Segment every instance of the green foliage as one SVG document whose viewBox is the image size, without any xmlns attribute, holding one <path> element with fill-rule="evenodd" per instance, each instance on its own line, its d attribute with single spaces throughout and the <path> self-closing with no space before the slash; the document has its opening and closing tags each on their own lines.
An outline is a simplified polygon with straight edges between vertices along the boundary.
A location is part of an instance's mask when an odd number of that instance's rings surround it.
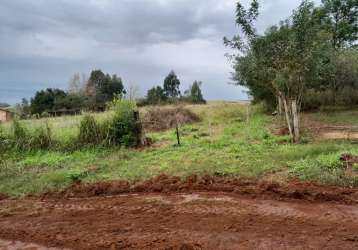
<svg viewBox="0 0 358 250">
<path fill-rule="evenodd" d="M 20 121 L 16 120 L 14 120 L 12 124 L 12 135 L 11 139 L 13 144 L 16 149 L 21 150 L 29 149 L 30 143 L 29 145 L 30 139 L 29 133 L 26 129 L 21 123 Z"/>
<path fill-rule="evenodd" d="M 121 79 L 115 75 L 111 76 L 109 74 L 105 74 L 100 70 L 92 70 L 91 74 L 89 79 L 87 88 L 89 89 L 93 89 L 94 93 L 92 93 L 95 99 L 97 105 L 104 104 L 109 101 L 112 101 L 115 96 L 118 95 L 122 95 L 126 93 Z"/>
<path fill-rule="evenodd" d="M 101 134 L 100 126 L 97 123 L 93 116 L 86 114 L 82 119 L 80 123 L 79 129 L 78 142 L 81 145 L 95 145 L 99 143 L 100 143 L 103 138 Z"/>
<path fill-rule="evenodd" d="M 350 45 L 355 44 L 358 38 L 358 24 L 357 26 L 358 18 L 358 4 L 357 0 L 322 0 L 323 5 L 323 9 L 327 16 L 326 21 L 328 29 L 332 36 L 332 43 L 333 47 L 337 49 Z"/>
<path fill-rule="evenodd" d="M 104 124 L 103 129 L 106 133 L 106 140 L 109 144 L 114 145 L 136 146 L 140 143 L 142 134 L 140 121 L 139 120 L 139 115 L 136 109 L 135 103 L 131 101 L 122 99 L 115 100 L 114 109 L 114 114 L 112 118 Z"/>
<path fill-rule="evenodd" d="M 174 71 L 171 71 L 167 77 L 165 78 L 163 87 L 165 95 L 169 98 L 178 98 L 180 95 L 180 89 L 179 91 L 180 82 L 177 76 Z"/>
<path fill-rule="evenodd" d="M 38 127 L 32 132 L 25 128 L 24 124 L 17 120 L 14 120 L 12 124 L 12 135 L 4 136 L 8 142 L 8 149 L 13 148 L 20 151 L 31 151 L 43 149 L 50 149 L 54 144 L 52 137 L 51 130 L 48 124 L 44 126 Z"/>
<path fill-rule="evenodd" d="M 236 22 L 243 32 L 243 35 L 239 35 L 230 40 L 224 39 L 225 44 L 241 51 L 239 55 L 234 56 L 234 70 L 233 79 L 237 84 L 247 87 L 255 102 L 263 102 L 275 109 L 279 93 L 290 99 L 295 98 L 307 108 L 325 105 L 326 101 L 320 99 L 321 92 L 324 99 L 331 92 L 330 104 L 354 105 L 356 101 L 355 83 L 358 82 L 356 77 L 357 51 L 354 47 L 358 32 L 357 20 L 358 7 L 356 0 L 323 0 L 323 5 L 316 7 L 312 2 L 304 0 L 290 18 L 268 29 L 264 35 L 257 35 L 253 25 L 258 15 L 258 6 L 257 1 L 252 1 L 250 8 L 247 10 L 238 2 L 236 10 L 237 15 Z"/>
<path fill-rule="evenodd" d="M 163 104 L 167 101 L 167 97 L 165 93 L 163 88 L 161 86 L 157 86 L 148 90 L 147 94 L 146 99 L 147 104 Z"/>
<path fill-rule="evenodd" d="M 203 97 L 201 89 L 202 82 L 194 81 L 194 82 L 185 93 L 185 95 L 183 99 L 191 103 L 198 104 L 205 104 L 206 102 L 204 98 Z"/>
<path fill-rule="evenodd" d="M 53 89 L 49 88 L 45 90 L 38 91 L 32 99 L 31 97 L 31 104 L 30 106 L 31 114 L 41 114 L 46 111 L 46 112 L 51 111 L 55 108 L 55 103 L 61 99 L 66 97 L 66 93 L 62 90 L 58 89 Z"/>
<path fill-rule="evenodd" d="M 257 0 L 252 0 L 249 9 L 246 10 L 243 5 L 239 2 L 237 2 L 236 7 L 236 23 L 241 29 L 244 35 L 251 38 L 256 36 L 256 31 L 253 25 L 253 23 L 257 18 L 259 14 L 259 4 Z M 224 44 L 231 47 L 235 49 L 238 49 L 242 51 L 245 51 L 249 41 L 245 41 L 245 37 L 240 35 L 236 35 L 238 36 L 234 36 L 230 41 L 228 38 L 224 37 Z"/>
<path fill-rule="evenodd" d="M 89 173 L 87 172 L 89 171 L 85 171 L 77 169 L 71 169 L 67 174 L 67 178 L 70 179 L 71 182 L 78 182 L 87 177 Z"/>
<path fill-rule="evenodd" d="M 50 149 L 53 144 L 51 130 L 48 124 L 47 123 L 45 127 L 42 127 L 36 128 L 33 134 L 29 136 L 30 138 L 30 150 L 39 149 Z"/>
<path fill-rule="evenodd" d="M 296 162 L 290 163 L 290 174 L 294 176 L 299 176 L 303 180 L 310 180 L 314 179 L 324 183 L 331 184 L 340 184 L 344 183 L 345 176 L 344 175 L 344 166 L 342 161 L 340 161 L 340 157 L 343 153 L 335 153 L 331 154 L 323 154 L 313 158 L 302 159 L 302 160 Z"/>
<path fill-rule="evenodd" d="M 25 98 L 21 104 L 16 105 L 16 109 L 22 118 L 27 118 L 29 114 L 41 116 L 44 115 L 50 115 L 52 111 L 53 114 L 60 115 L 67 112 L 72 114 L 82 111 L 80 110 L 104 111 L 106 107 L 106 103 L 112 101 L 115 96 L 122 96 L 126 93 L 121 78 L 115 75 L 104 74 L 101 70 L 93 70 L 88 81 L 83 75 L 82 79 L 85 82 L 79 83 L 80 79 L 80 75 L 75 75 L 73 79 L 68 93 L 59 89 L 52 89 L 50 88 L 36 92 L 35 96 L 31 100 L 30 106 Z M 86 86 L 79 86 L 79 84 L 82 84 Z"/>
</svg>

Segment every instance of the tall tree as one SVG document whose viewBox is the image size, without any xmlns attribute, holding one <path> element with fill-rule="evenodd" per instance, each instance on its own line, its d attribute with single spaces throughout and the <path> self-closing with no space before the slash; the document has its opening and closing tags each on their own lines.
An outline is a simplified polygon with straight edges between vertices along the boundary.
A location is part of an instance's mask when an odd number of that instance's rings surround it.
<svg viewBox="0 0 358 250">
<path fill-rule="evenodd" d="M 171 71 L 164 81 L 164 91 L 167 97 L 170 98 L 178 98 L 180 95 L 181 94 L 179 89 L 180 83 L 180 82 L 177 76 L 174 71 Z"/>
<path fill-rule="evenodd" d="M 337 49 L 357 43 L 358 35 L 358 0 L 322 0 L 324 10 L 328 16 L 327 20 L 329 29 L 332 35 L 332 44 L 335 49 Z"/>
<path fill-rule="evenodd" d="M 185 91 L 186 98 L 192 103 L 199 104 L 205 104 L 206 102 L 206 101 L 203 97 L 201 89 L 202 82 L 198 81 L 194 81 L 192 85 L 191 85 L 187 91 Z"/>
<path fill-rule="evenodd" d="M 289 20 L 281 23 L 279 27 L 271 27 L 263 37 L 253 33 L 254 27 L 248 28 L 252 23 L 251 11 L 244 11 L 241 6 L 236 13 L 242 17 L 237 19 L 237 23 L 242 29 L 246 37 L 246 43 L 237 43 L 237 37 L 232 41 L 225 40 L 226 44 L 242 50 L 240 55 L 236 56 L 235 75 L 237 80 L 244 80 L 239 83 L 248 86 L 250 90 L 260 94 L 264 94 L 268 96 L 272 95 L 283 104 L 287 123 L 290 133 L 293 142 L 298 142 L 300 137 L 300 130 L 299 117 L 303 96 L 307 87 L 314 84 L 320 75 L 325 58 L 322 53 L 327 47 L 328 39 L 321 30 L 315 14 L 315 9 L 313 3 L 304 0 Z M 256 9 L 257 2 L 253 1 L 251 8 Z M 241 37 L 239 41 L 244 41 Z"/>
<path fill-rule="evenodd" d="M 49 88 L 45 90 L 38 91 L 32 99 L 31 97 L 31 102 L 30 109 L 32 114 L 41 114 L 45 112 L 53 111 L 55 107 L 55 103 L 59 101 L 59 99 L 65 98 L 67 94 L 62 90 L 58 89 L 53 89 Z"/>
<path fill-rule="evenodd" d="M 114 97 L 118 95 L 124 95 L 126 92 L 123 85 L 121 78 L 116 75 L 109 76 L 109 74 L 105 74 L 100 70 L 93 70 L 88 81 L 86 88 L 87 95 L 91 97 L 95 100 L 95 105 L 104 106 L 105 103 L 113 100 Z"/>
</svg>

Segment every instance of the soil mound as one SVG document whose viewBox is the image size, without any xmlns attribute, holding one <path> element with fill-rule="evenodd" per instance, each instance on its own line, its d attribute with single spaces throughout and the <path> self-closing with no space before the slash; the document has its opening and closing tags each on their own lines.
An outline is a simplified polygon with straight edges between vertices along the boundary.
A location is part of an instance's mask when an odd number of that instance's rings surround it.
<svg viewBox="0 0 358 250">
<path fill-rule="evenodd" d="M 272 182 L 260 181 L 254 179 L 246 178 L 206 176 L 201 177 L 197 176 L 190 176 L 184 179 L 171 176 L 162 175 L 145 181 L 133 182 L 121 181 L 105 182 L 101 182 L 93 184 L 83 184 L 77 183 L 60 192 L 54 193 L 47 193 L 42 196 L 45 198 L 79 198 L 99 196 L 107 196 L 131 193 L 172 193 L 203 192 L 223 192 L 250 196 L 255 198 L 258 197 L 280 200 L 291 199 L 295 199 L 313 201 L 330 201 L 348 204 L 358 203 L 358 188 L 328 187 L 310 183 L 305 183 L 295 180 L 285 185 Z"/>
<path fill-rule="evenodd" d="M 9 197 L 5 194 L 0 193 L 0 201 L 3 200 L 7 199 Z"/>
<path fill-rule="evenodd" d="M 155 107 L 157 108 L 152 108 L 148 110 L 143 119 L 144 127 L 147 131 L 160 131 L 165 130 L 176 127 L 176 124 L 189 124 L 201 121 L 201 118 L 190 110 L 182 107 L 172 108 L 159 108 Z"/>
</svg>

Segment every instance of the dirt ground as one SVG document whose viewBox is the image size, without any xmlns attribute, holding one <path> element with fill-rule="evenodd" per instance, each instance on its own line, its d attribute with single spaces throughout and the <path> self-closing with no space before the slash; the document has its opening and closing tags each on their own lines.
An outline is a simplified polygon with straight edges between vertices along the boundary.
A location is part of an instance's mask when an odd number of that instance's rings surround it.
<svg viewBox="0 0 358 250">
<path fill-rule="evenodd" d="M 139 183 L 115 182 L 83 185 L 77 184 L 62 192 L 47 194 L 40 197 L 29 197 L 22 199 L 11 199 L 4 197 L 0 202 L 0 249 L 162 249 L 305 249 L 358 249 L 358 189 L 325 187 L 295 181 L 285 186 L 246 179 L 237 179 L 222 177 L 191 177 L 183 181 L 174 177 L 161 176 L 155 179 Z"/>
</svg>

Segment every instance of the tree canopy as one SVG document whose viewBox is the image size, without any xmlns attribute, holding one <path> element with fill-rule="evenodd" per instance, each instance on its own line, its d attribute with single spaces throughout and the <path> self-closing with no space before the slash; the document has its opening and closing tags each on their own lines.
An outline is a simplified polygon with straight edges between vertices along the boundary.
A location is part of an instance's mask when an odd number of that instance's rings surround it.
<svg viewBox="0 0 358 250">
<path fill-rule="evenodd" d="M 299 115 L 308 92 L 321 92 L 329 89 L 338 90 L 337 86 L 341 87 L 357 80 L 352 58 L 356 57 L 356 53 L 350 52 L 355 50 L 354 45 L 357 40 L 357 0 L 346 0 L 342 1 L 324 0 L 322 5 L 317 7 L 311 1 L 303 0 L 300 5 L 289 18 L 270 28 L 263 34 L 257 34 L 255 27 L 255 21 L 259 14 L 259 2 L 254 0 L 247 11 L 239 2 L 236 12 L 236 22 L 240 29 L 240 34 L 230 39 L 224 38 L 224 43 L 239 52 L 232 56 L 234 63 L 234 70 L 233 78 L 236 83 L 248 88 L 255 101 L 263 101 L 272 107 L 278 105 L 279 110 L 284 109 L 288 126 L 293 141 L 299 141 Z M 342 66 L 342 62 L 337 64 L 338 60 L 344 60 L 346 66 Z M 343 79 L 342 72 L 349 77 Z"/>
<path fill-rule="evenodd" d="M 179 87 L 180 85 L 180 81 L 174 71 L 171 71 L 166 78 L 165 78 L 163 87 L 165 94 L 168 98 L 176 98 L 180 97 L 180 91 Z"/>
</svg>

